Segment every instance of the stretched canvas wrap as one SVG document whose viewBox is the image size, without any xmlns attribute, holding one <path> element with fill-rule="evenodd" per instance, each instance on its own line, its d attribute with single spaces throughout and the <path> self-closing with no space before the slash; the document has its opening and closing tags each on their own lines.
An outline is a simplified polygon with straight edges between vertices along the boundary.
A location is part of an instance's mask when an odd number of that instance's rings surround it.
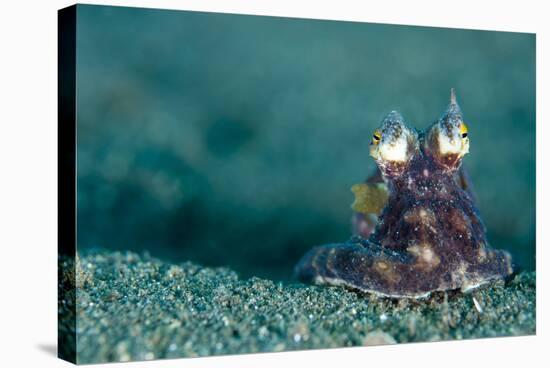
<svg viewBox="0 0 550 368">
<path fill-rule="evenodd" d="M 535 334 L 535 34 L 103 6 L 77 5 L 59 11 L 59 357 L 77 364 L 423 342 Z"/>
</svg>

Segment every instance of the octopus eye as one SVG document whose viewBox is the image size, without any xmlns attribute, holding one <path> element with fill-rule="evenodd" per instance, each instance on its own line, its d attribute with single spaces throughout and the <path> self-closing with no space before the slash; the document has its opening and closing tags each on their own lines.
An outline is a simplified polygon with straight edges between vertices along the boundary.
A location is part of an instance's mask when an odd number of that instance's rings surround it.
<svg viewBox="0 0 550 368">
<path fill-rule="evenodd" d="M 460 125 L 459 130 L 462 138 L 466 138 L 468 135 L 468 129 L 465 123 L 463 121 Z"/>
<path fill-rule="evenodd" d="M 372 137 L 372 141 L 371 144 L 377 144 L 379 143 L 381 139 L 381 134 L 379 130 L 375 131 Z"/>
</svg>

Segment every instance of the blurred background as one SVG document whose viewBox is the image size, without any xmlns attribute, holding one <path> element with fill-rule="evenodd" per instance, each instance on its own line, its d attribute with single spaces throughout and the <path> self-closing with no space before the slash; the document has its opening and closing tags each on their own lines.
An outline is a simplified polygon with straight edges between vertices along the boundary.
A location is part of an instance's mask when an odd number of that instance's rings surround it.
<svg viewBox="0 0 550 368">
<path fill-rule="evenodd" d="M 438 118 L 447 106 L 450 88 L 454 86 L 470 131 L 471 149 L 463 163 L 470 172 L 491 245 L 511 251 L 518 267 L 533 271 L 535 262 L 535 35 L 527 34 L 206 13 L 79 5 L 77 12 L 77 104 L 78 246 L 80 251 L 98 248 L 141 251 L 172 262 L 190 260 L 205 265 L 231 267 L 244 277 L 255 275 L 290 282 L 294 264 L 311 246 L 347 240 L 350 235 L 350 205 L 353 199 L 350 187 L 370 174 L 375 166 L 367 151 L 373 130 L 388 111 L 398 109 L 409 123 L 422 129 Z"/>
</svg>

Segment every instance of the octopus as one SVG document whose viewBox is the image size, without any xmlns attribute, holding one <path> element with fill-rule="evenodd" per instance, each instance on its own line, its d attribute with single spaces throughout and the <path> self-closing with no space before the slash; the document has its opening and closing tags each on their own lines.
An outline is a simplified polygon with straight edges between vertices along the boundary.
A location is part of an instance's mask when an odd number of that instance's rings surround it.
<svg viewBox="0 0 550 368">
<path fill-rule="evenodd" d="M 346 242 L 316 246 L 305 254 L 295 267 L 295 273 L 300 281 L 319 284 L 338 285 L 383 297 L 400 298 L 423 298 L 435 291 L 460 290 L 464 292 L 494 280 L 505 278 L 513 273 L 512 259 L 508 252 L 492 248 L 486 239 L 486 229 L 481 219 L 467 174 L 461 166 L 463 158 L 469 151 L 468 129 L 452 89 L 450 103 L 441 117 L 426 129 L 419 131 L 409 126 L 398 112 L 392 111 L 382 121 L 370 139 L 370 153 L 378 166 L 377 172 L 363 183 L 354 185 L 351 189 L 355 195 L 352 238 Z"/>
</svg>

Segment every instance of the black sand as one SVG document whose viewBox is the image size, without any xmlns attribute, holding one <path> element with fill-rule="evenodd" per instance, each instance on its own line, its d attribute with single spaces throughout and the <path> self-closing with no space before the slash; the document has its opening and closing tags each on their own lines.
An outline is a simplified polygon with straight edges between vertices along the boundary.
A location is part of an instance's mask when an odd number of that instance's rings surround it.
<svg viewBox="0 0 550 368">
<path fill-rule="evenodd" d="M 68 320 L 75 315 L 70 310 L 76 310 L 76 330 L 78 363 L 90 363 L 262 352 L 476 338 L 534 334 L 536 325 L 535 273 L 521 273 L 507 282 L 497 282 L 465 294 L 458 292 L 438 293 L 425 300 L 399 300 L 381 299 L 336 287 L 307 286 L 302 284 L 286 285 L 258 278 L 243 280 L 234 272 L 225 268 L 206 268 L 190 263 L 176 265 L 133 253 L 89 253 L 78 260 L 76 270 L 65 272 L 60 283 L 62 309 L 66 319 L 62 320 L 68 333 L 66 346 L 59 346 L 60 353 L 69 348 L 74 325 Z M 65 269 L 71 269 L 71 260 L 60 260 Z M 76 297 L 69 290 L 74 285 L 78 287 Z M 72 300 L 76 300 L 76 308 L 71 307 Z"/>
</svg>

